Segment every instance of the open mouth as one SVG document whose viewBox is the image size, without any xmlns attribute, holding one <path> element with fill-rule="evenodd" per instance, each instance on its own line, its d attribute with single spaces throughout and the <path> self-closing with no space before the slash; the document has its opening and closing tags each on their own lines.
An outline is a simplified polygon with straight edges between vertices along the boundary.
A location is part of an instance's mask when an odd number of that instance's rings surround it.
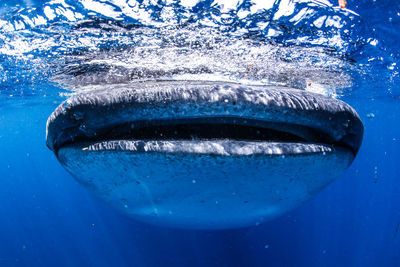
<svg viewBox="0 0 400 267">
<path fill-rule="evenodd" d="M 224 156 L 272 155 L 318 153 L 330 152 L 339 147 L 354 151 L 345 142 L 334 142 L 321 132 L 308 127 L 279 123 L 265 122 L 233 117 L 212 117 L 210 118 L 193 118 L 188 121 L 180 119 L 159 121 L 137 121 L 126 123 L 102 130 L 102 134 L 89 137 L 81 137 L 64 145 L 79 144 L 83 150 L 94 151 L 117 150 L 121 151 L 171 153 L 210 154 Z"/>
<path fill-rule="evenodd" d="M 86 150 L 121 150 L 142 152 L 189 153 L 199 154 L 236 155 L 321 153 L 333 150 L 337 147 L 348 149 L 356 155 L 361 142 L 363 128 L 360 119 L 352 108 L 343 102 L 333 99 L 299 90 L 273 86 L 267 87 L 245 86 L 234 84 L 225 84 L 198 82 L 149 82 L 123 86 L 119 85 L 117 89 L 111 86 L 75 95 L 59 106 L 49 119 L 47 127 L 47 145 L 56 152 L 62 147 L 78 143 Z"/>
</svg>

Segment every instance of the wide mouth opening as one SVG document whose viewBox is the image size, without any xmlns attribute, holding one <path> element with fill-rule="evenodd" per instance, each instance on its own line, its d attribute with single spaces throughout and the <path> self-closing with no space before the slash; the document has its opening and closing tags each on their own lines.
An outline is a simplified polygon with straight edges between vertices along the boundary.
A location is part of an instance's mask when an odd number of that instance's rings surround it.
<svg viewBox="0 0 400 267">
<path fill-rule="evenodd" d="M 261 141 L 294 142 L 306 142 L 305 139 L 292 133 L 282 131 L 274 129 L 265 128 L 256 126 L 251 126 L 239 125 L 228 123 L 202 123 L 198 122 L 181 124 L 172 122 L 171 124 L 161 125 L 153 125 L 141 127 L 136 129 L 132 129 L 128 132 L 117 133 L 115 136 L 111 134 L 110 138 L 125 139 L 156 140 L 214 140 L 225 139 L 245 141 Z"/>
<path fill-rule="evenodd" d="M 149 140 L 153 141 L 166 140 L 182 141 L 187 140 L 193 141 L 216 140 L 246 141 L 253 142 L 269 142 L 292 143 L 315 143 L 346 146 L 340 142 L 334 142 L 329 135 L 311 127 L 297 124 L 272 122 L 256 120 L 238 117 L 209 117 L 207 118 L 174 119 L 135 121 L 104 127 L 88 137 L 87 135 L 81 135 L 68 143 L 83 142 L 99 142 L 121 140 Z"/>
<path fill-rule="evenodd" d="M 363 129 L 362 124 L 354 110 L 343 102 L 318 95 L 293 89 L 273 86 L 263 88 L 222 83 L 195 83 L 147 82 L 139 84 L 101 88 L 91 91 L 74 95 L 58 107 L 49 118 L 47 128 L 47 146 L 56 152 L 65 145 L 74 145 L 79 142 L 112 144 L 117 141 L 142 142 L 163 144 L 174 143 L 184 147 L 190 143 L 204 146 L 211 141 L 218 143 L 227 141 L 237 147 L 256 142 L 268 147 L 296 144 L 306 147 L 312 145 L 341 146 L 351 151 L 356 155 L 361 143 Z"/>
</svg>

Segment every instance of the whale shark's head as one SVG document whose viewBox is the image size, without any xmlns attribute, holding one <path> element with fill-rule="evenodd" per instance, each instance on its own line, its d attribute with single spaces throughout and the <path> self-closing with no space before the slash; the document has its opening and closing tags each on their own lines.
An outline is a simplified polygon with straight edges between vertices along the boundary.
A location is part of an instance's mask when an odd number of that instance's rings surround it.
<svg viewBox="0 0 400 267">
<path fill-rule="evenodd" d="M 295 207 L 315 195 L 342 173 L 351 164 L 359 149 L 363 134 L 363 125 L 353 108 L 333 97 L 341 92 L 335 89 L 351 88 L 351 62 L 345 60 L 343 55 L 325 47 L 277 44 L 250 34 L 241 34 L 210 27 L 191 25 L 172 27 L 130 27 L 100 20 L 79 23 L 70 31 L 73 37 L 101 31 L 110 39 L 109 31 L 123 39 L 113 45 L 92 49 L 77 49 L 54 61 L 57 72 L 54 79 L 75 92 L 54 111 L 47 122 L 47 144 L 64 167 L 83 185 L 106 202 L 137 219 L 155 224 L 187 228 L 219 229 L 247 226 L 271 219 Z"/>
<path fill-rule="evenodd" d="M 107 202 L 139 220 L 161 225 L 189 228 L 229 228 L 245 226 L 268 220 L 288 211 L 316 194 L 348 168 L 359 150 L 363 134 L 363 125 L 355 110 L 342 101 L 302 90 L 273 85 L 255 86 L 223 82 L 187 81 L 148 81 L 114 85 L 102 85 L 95 89 L 75 94 L 61 104 L 47 120 L 47 145 L 56 155 L 61 164 L 83 185 Z"/>
</svg>

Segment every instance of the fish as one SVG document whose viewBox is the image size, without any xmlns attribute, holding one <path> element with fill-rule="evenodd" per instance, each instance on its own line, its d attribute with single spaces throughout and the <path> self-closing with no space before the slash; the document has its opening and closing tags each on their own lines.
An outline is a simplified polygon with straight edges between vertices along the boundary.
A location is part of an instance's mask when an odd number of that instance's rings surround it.
<svg viewBox="0 0 400 267">
<path fill-rule="evenodd" d="M 64 168 L 81 184 L 97 197 L 136 220 L 160 226 L 191 229 L 226 229 L 252 226 L 271 220 L 294 209 L 317 194 L 336 179 L 351 165 L 361 146 L 364 128 L 360 117 L 351 106 L 340 100 L 308 91 L 281 85 L 249 85 L 231 82 L 180 80 L 153 80 L 114 84 L 100 84 L 89 90 L 74 93 L 57 107 L 48 119 L 46 129 L 46 142 Z"/>
</svg>

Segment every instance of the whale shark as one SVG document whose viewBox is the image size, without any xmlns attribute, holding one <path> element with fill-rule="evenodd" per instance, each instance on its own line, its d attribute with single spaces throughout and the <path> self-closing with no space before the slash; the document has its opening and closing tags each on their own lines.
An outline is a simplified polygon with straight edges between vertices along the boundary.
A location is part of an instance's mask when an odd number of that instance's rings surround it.
<svg viewBox="0 0 400 267">
<path fill-rule="evenodd" d="M 170 80 L 166 79 L 113 84 L 99 84 L 91 89 L 75 93 L 57 107 L 47 121 L 46 142 L 64 168 L 81 184 L 102 200 L 137 220 L 157 225 L 194 229 L 224 229 L 251 226 L 273 219 L 291 210 L 314 196 L 338 177 L 350 166 L 357 154 L 362 142 L 363 124 L 355 110 L 346 103 L 334 98 L 288 86 L 274 85 L 253 85 L 222 81 Z"/>
</svg>

